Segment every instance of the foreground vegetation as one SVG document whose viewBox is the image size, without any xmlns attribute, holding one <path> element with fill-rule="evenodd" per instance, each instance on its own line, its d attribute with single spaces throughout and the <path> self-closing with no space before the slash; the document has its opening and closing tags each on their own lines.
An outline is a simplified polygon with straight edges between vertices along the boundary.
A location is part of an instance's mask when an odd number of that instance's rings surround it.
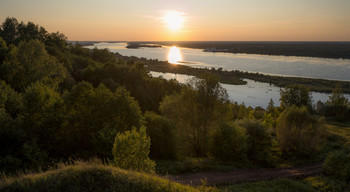
<svg viewBox="0 0 350 192">
<path fill-rule="evenodd" d="M 4 180 L 0 182 L 0 191 L 7 192 L 13 191 L 40 192 L 38 191 L 47 192 L 58 192 L 65 191 L 69 192 L 82 191 L 88 191 L 133 192 L 146 191 L 153 192 L 176 191 L 180 192 L 211 191 L 215 191 L 204 187 L 198 188 L 194 188 L 182 185 L 157 176 L 136 172 L 123 170 L 112 166 L 108 166 L 97 163 L 75 162 L 75 165 L 62 166 L 57 169 L 35 174 L 31 174 L 23 175 L 17 178 L 4 178 Z"/>
<path fill-rule="evenodd" d="M 59 162 L 69 163 L 78 159 L 87 160 L 93 158 L 98 158 L 107 165 L 111 165 L 132 171 L 126 171 L 98 166 L 98 170 L 91 166 L 85 170 L 80 167 L 69 167 L 44 173 L 4 186 L 9 187 L 31 187 L 45 190 L 39 186 L 48 187 L 62 175 L 66 175 L 56 186 L 69 189 L 102 188 L 121 184 L 121 188 L 138 190 L 157 187 L 153 184 L 137 182 L 138 176 L 130 176 L 132 181 L 141 186 L 130 185 L 129 181 L 119 180 L 118 174 L 144 175 L 133 171 L 166 173 L 211 170 L 226 170 L 244 168 L 263 168 L 289 166 L 311 163 L 328 162 L 325 166 L 328 174 L 341 182 L 348 182 L 350 171 L 345 171 L 340 173 L 335 170 L 350 170 L 350 165 L 346 163 L 350 149 L 348 137 L 344 137 L 342 133 L 348 134 L 347 122 L 350 116 L 350 104 L 343 94 L 343 85 L 337 84 L 334 88 L 331 96 L 326 103 L 318 102 L 316 106 L 312 105 L 310 89 L 301 85 L 290 85 L 281 91 L 281 106 L 275 106 L 272 99 L 267 109 L 259 107 L 254 108 L 229 101 L 226 91 L 221 86 L 214 70 L 207 70 L 186 84 L 180 84 L 176 81 L 150 77 L 146 68 L 159 61 L 125 57 L 111 53 L 106 49 L 85 49 L 80 44 L 73 45 L 68 43 L 64 35 L 59 33 L 49 33 L 43 28 L 30 22 L 21 24 L 14 18 L 7 18 L 0 28 L 0 171 L 6 175 L 12 175 L 25 170 L 36 172 L 57 166 Z M 335 131 L 329 121 L 344 125 L 345 129 L 337 127 L 341 132 Z M 106 179 L 93 183 L 99 173 L 108 175 Z M 179 186 L 191 190 L 195 189 Z M 92 182 L 85 180 L 91 178 Z"/>
</svg>

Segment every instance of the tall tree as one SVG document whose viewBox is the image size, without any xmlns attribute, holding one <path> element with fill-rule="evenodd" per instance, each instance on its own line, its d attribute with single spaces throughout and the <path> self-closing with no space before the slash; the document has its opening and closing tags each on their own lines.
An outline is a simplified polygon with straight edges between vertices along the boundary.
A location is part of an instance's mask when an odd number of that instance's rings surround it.
<svg viewBox="0 0 350 192">
<path fill-rule="evenodd" d="M 7 17 L 5 21 L 3 23 L 1 27 L 0 34 L 1 37 L 5 40 L 8 45 L 13 44 L 15 44 L 17 40 L 19 34 L 18 33 L 18 24 L 19 26 L 17 19 L 12 17 L 13 18 Z"/>
<path fill-rule="evenodd" d="M 2 72 L 3 78 L 6 82 L 10 84 L 17 90 L 23 91 L 29 84 L 39 81 L 49 85 L 56 86 L 63 81 L 66 76 L 66 70 L 61 63 L 57 62 L 56 58 L 53 57 L 48 54 L 43 43 L 38 40 L 33 40 L 28 42 L 21 42 L 18 46 L 18 48 L 12 47 L 8 56 L 0 68 Z"/>
<path fill-rule="evenodd" d="M 281 96 L 280 101 L 281 99 L 281 106 L 284 108 L 294 105 L 295 105 L 299 107 L 306 106 L 310 111 L 312 108 L 312 96 L 309 89 L 302 85 L 290 85 L 292 86 L 288 86 L 283 90 L 282 90 L 280 94 Z"/>
<path fill-rule="evenodd" d="M 205 156 L 208 151 L 208 139 L 212 131 L 212 128 L 219 125 L 218 124 L 221 120 L 226 118 L 225 113 L 222 112 L 225 108 L 224 105 L 227 101 L 227 93 L 220 85 L 216 77 L 207 74 L 201 77 L 204 79 L 192 79 L 187 87 L 183 88 L 181 92 L 170 96 L 166 96 L 160 105 L 160 109 L 163 114 L 177 123 L 181 130 L 183 137 L 190 146 L 194 154 L 198 156 Z"/>
</svg>

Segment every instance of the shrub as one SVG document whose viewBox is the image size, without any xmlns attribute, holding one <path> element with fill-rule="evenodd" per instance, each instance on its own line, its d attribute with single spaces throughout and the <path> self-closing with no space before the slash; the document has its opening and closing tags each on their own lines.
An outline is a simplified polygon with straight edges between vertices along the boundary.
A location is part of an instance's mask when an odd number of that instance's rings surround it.
<svg viewBox="0 0 350 192">
<path fill-rule="evenodd" d="M 339 179 L 344 179 L 348 181 L 349 183 L 350 179 L 350 155 L 345 154 L 343 151 L 334 151 L 336 152 L 332 152 L 327 155 L 324 165 L 324 168 L 327 174 L 331 175 Z"/>
<path fill-rule="evenodd" d="M 309 113 L 306 107 L 300 107 L 292 106 L 283 111 L 277 121 L 276 133 L 278 137 L 280 149 L 286 154 L 298 156 L 308 156 L 313 154 L 319 147 L 321 141 L 321 137 L 323 130 L 323 125 L 321 121 L 313 116 L 309 114 Z"/>
<path fill-rule="evenodd" d="M 146 134 L 146 129 L 143 125 L 138 132 L 134 127 L 131 131 L 127 131 L 123 133 L 118 133 L 115 139 L 113 150 L 114 161 L 116 166 L 125 169 L 130 169 L 139 171 L 150 172 L 154 172 L 155 168 L 155 162 L 151 160 L 148 156 L 150 148 L 150 138 Z"/>
<path fill-rule="evenodd" d="M 247 136 L 244 128 L 240 127 L 233 123 L 224 123 L 219 126 L 219 127 L 214 133 L 213 138 L 211 152 L 214 157 L 218 159 L 225 160 L 240 160 L 245 159 L 247 150 Z"/>
</svg>

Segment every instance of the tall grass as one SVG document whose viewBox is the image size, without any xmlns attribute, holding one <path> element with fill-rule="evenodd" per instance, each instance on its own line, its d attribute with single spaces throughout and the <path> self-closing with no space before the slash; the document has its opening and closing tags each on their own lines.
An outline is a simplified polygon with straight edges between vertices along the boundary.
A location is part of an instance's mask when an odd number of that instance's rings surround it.
<svg viewBox="0 0 350 192">
<path fill-rule="evenodd" d="M 173 191 L 186 192 L 205 191 L 214 190 L 205 187 L 199 188 L 193 188 L 189 186 L 185 186 L 154 175 L 120 169 L 112 166 L 104 165 L 100 163 L 92 162 L 85 162 L 79 161 L 74 163 L 74 165 L 62 165 L 57 169 L 39 173 L 31 174 L 26 174 L 21 176 L 9 178 L 3 178 L 0 182 L 0 191 L 21 191 L 38 192 L 42 191 L 49 192 L 57 192 L 62 191 L 67 192 L 74 191 L 103 191 L 134 192 L 145 191 L 154 192 Z"/>
</svg>

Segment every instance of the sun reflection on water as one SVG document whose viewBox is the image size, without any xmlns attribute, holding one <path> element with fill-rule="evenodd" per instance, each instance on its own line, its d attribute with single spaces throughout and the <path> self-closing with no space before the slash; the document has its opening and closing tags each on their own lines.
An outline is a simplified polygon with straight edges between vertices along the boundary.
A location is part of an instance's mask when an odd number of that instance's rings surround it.
<svg viewBox="0 0 350 192">
<path fill-rule="evenodd" d="M 168 62 L 174 64 L 179 64 L 179 61 L 182 61 L 182 55 L 180 49 L 175 46 L 172 46 L 169 50 L 167 58 L 168 58 Z"/>
</svg>

